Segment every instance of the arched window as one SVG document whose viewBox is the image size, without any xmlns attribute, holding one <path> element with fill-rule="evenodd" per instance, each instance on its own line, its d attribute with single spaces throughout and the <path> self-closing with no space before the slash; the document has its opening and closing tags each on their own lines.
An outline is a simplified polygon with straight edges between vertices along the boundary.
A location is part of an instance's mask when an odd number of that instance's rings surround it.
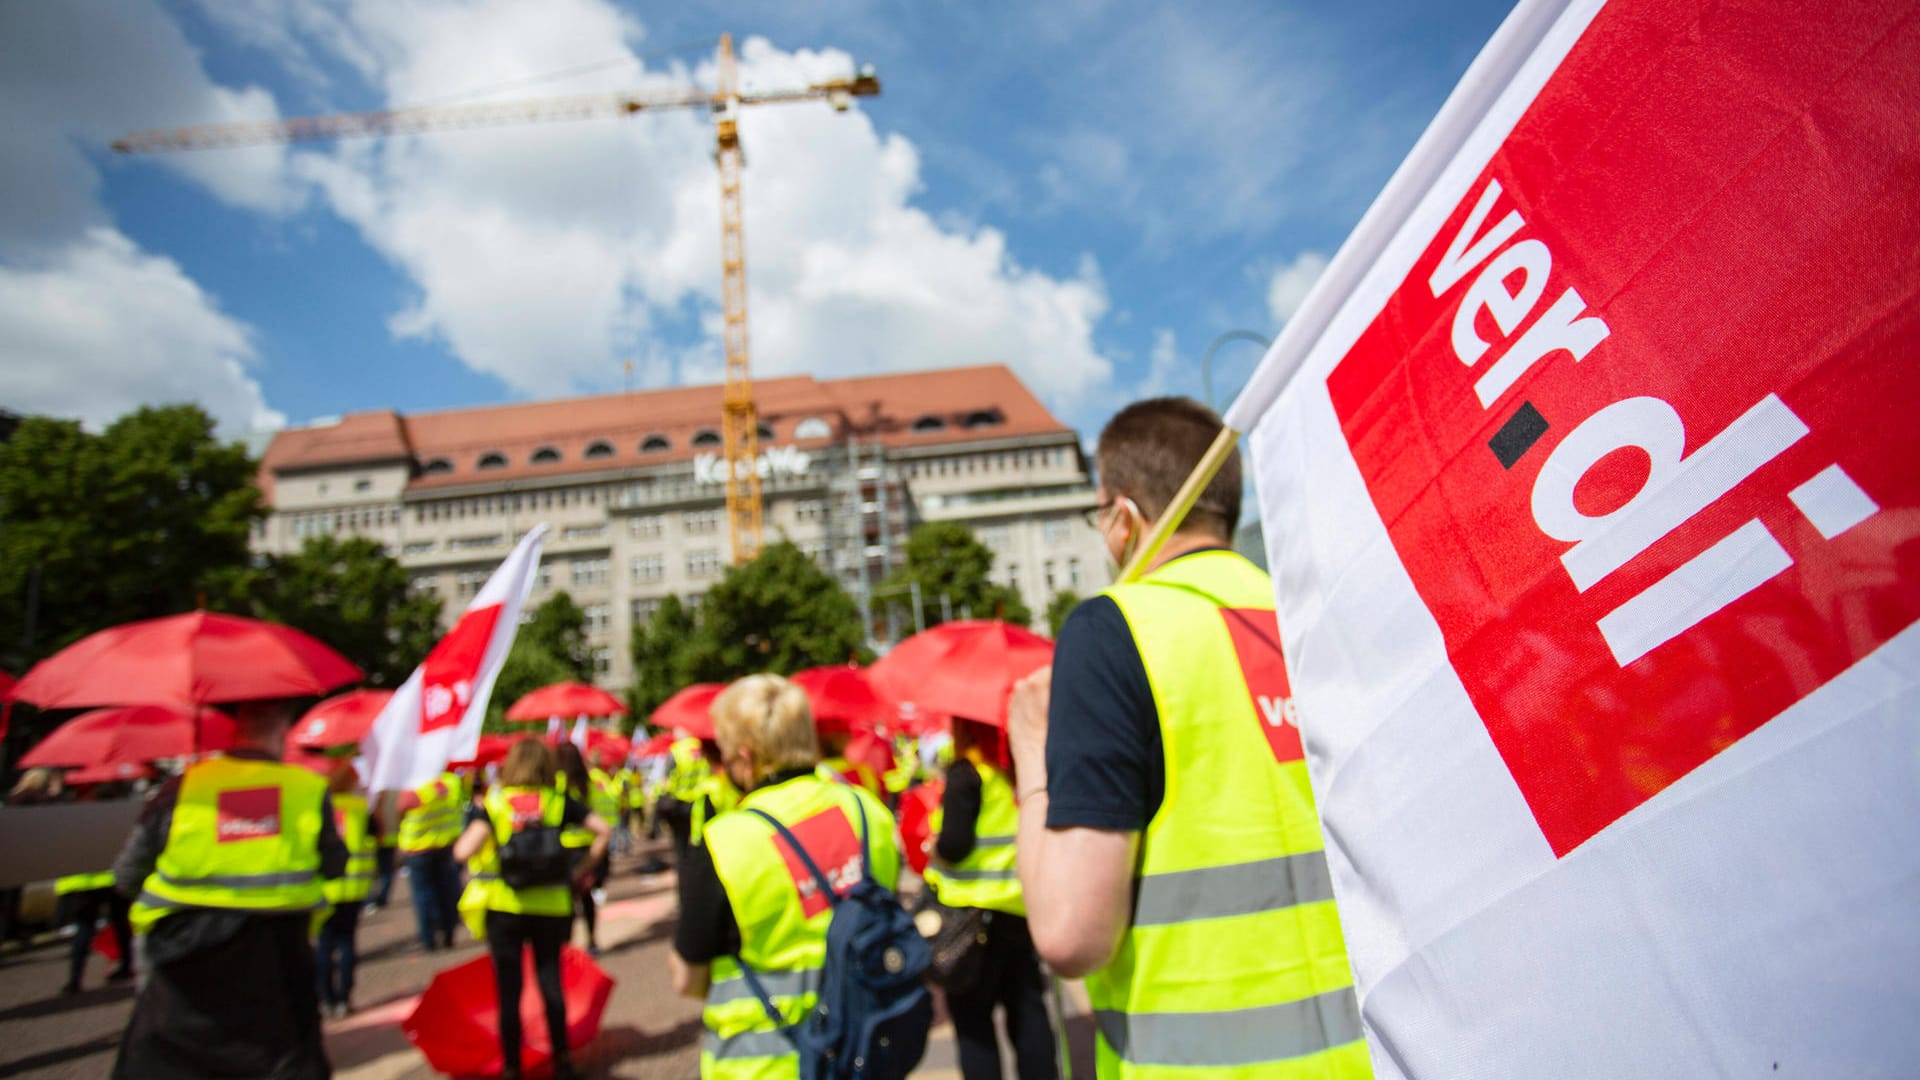
<svg viewBox="0 0 1920 1080">
<path fill-rule="evenodd" d="M 442 457 L 438 457 L 426 461 L 421 467 L 421 475 L 427 476 L 448 474 L 453 471 L 453 465 L 449 459 Z"/>
<path fill-rule="evenodd" d="M 504 468 L 508 463 L 506 456 L 498 451 L 490 451 L 480 456 L 475 466 L 481 470 Z"/>
<path fill-rule="evenodd" d="M 639 446 L 639 451 L 644 454 L 658 453 L 665 452 L 671 449 L 671 440 L 665 436 L 660 434 L 650 434 L 643 439 Z"/>
<path fill-rule="evenodd" d="M 559 450 L 552 446 L 541 446 L 534 451 L 530 458 L 530 464 L 540 465 L 556 463 L 560 461 L 562 456 Z"/>
<path fill-rule="evenodd" d="M 762 423 L 757 425 L 756 430 L 756 435 L 759 440 L 770 442 L 775 438 L 774 430 L 770 425 Z"/>
<path fill-rule="evenodd" d="M 719 432 L 711 428 L 703 428 L 696 432 L 691 441 L 691 445 L 697 448 L 715 447 L 721 445 L 722 438 Z"/>
<path fill-rule="evenodd" d="M 615 452 L 612 444 L 604 440 L 596 440 L 589 444 L 583 453 L 583 457 L 590 460 L 611 457 Z"/>
<path fill-rule="evenodd" d="M 799 422 L 794 431 L 794 439 L 799 440 L 829 438 L 832 434 L 832 429 L 829 423 L 820 417 L 809 417 Z"/>
<path fill-rule="evenodd" d="M 912 422 L 911 429 L 914 433 L 927 433 L 943 431 L 946 427 L 946 423 L 941 417 L 930 415 L 925 415 Z"/>
<path fill-rule="evenodd" d="M 968 414 L 963 421 L 963 426 L 968 429 L 997 426 L 1004 422 L 1002 414 L 996 409 L 974 411 Z"/>
</svg>

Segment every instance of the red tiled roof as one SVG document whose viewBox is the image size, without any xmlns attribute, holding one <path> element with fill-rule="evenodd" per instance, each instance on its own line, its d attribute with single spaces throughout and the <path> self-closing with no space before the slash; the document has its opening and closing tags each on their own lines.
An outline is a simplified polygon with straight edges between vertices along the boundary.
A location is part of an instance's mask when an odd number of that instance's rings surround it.
<svg viewBox="0 0 1920 1080">
<path fill-rule="evenodd" d="M 433 489 L 682 461 L 707 450 L 690 445 L 697 431 L 720 428 L 723 386 L 707 385 L 399 416 L 393 411 L 354 414 L 331 426 L 284 430 L 271 443 L 262 461 L 263 484 L 276 472 L 411 458 L 420 465 L 445 458 L 451 471 L 415 476 L 411 489 Z M 761 423 L 774 428 L 774 443 L 815 447 L 829 444 L 847 432 L 879 440 L 891 449 L 1068 432 L 1006 366 L 995 365 L 833 380 L 796 376 L 755 381 L 755 397 Z M 818 416 L 834 429 L 831 437 L 795 440 L 797 423 Z M 669 451 L 641 454 L 641 440 L 657 433 L 671 442 Z M 476 462 L 491 451 L 504 455 L 507 465 L 480 471 Z M 533 465 L 531 455 L 547 446 L 559 451 L 559 461 Z M 603 440 L 614 449 L 607 457 L 586 459 L 587 447 Z M 999 423 L 969 428 L 966 421 L 977 414 L 997 414 Z M 924 418 L 939 419 L 938 429 Z"/>
</svg>

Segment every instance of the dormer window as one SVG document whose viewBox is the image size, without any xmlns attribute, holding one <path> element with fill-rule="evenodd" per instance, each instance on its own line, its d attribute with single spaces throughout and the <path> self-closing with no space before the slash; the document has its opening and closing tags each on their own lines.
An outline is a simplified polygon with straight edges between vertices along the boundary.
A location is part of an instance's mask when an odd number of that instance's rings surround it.
<svg viewBox="0 0 1920 1080">
<path fill-rule="evenodd" d="M 530 463 L 536 465 L 542 465 L 558 463 L 562 457 L 560 451 L 552 446 L 543 446 L 536 449 L 530 457 Z"/>
<path fill-rule="evenodd" d="M 794 431 L 794 439 L 803 440 L 830 438 L 832 434 L 832 429 L 830 423 L 819 417 L 809 417 L 799 422 Z"/>
<path fill-rule="evenodd" d="M 583 454 L 584 458 L 590 460 L 607 458 L 613 456 L 615 452 L 613 445 L 605 440 L 595 440 L 587 446 Z"/>
<path fill-rule="evenodd" d="M 968 429 L 998 426 L 1004 422 L 1003 415 L 996 409 L 974 411 L 968 414 L 963 421 L 963 426 Z"/>
<path fill-rule="evenodd" d="M 443 475 L 453 472 L 453 464 L 448 458 L 438 457 L 429 460 L 422 464 L 420 471 L 423 476 Z"/>
<path fill-rule="evenodd" d="M 489 451 L 479 457 L 476 463 L 476 467 L 481 470 L 488 470 L 507 467 L 508 461 L 503 453 L 496 451 Z"/>
<path fill-rule="evenodd" d="M 756 435 L 759 440 L 771 442 L 775 437 L 774 429 L 769 425 L 763 423 L 756 426 Z"/>
<path fill-rule="evenodd" d="M 939 432 L 946 429 L 946 422 L 941 417 L 930 415 L 925 415 L 912 422 L 911 431 L 917 434 Z"/>
<path fill-rule="evenodd" d="M 672 445 L 670 439 L 661 434 L 650 434 L 643 439 L 639 446 L 639 451 L 643 454 L 661 453 L 670 450 Z"/>
<path fill-rule="evenodd" d="M 707 448 L 721 446 L 722 438 L 719 432 L 711 428 L 703 428 L 696 432 L 691 441 L 692 446 L 698 448 Z"/>
</svg>

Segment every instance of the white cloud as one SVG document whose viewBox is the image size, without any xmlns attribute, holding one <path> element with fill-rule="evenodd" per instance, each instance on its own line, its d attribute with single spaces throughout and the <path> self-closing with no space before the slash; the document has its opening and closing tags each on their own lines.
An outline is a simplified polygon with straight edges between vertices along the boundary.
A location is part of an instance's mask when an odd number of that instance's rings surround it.
<svg viewBox="0 0 1920 1080">
<path fill-rule="evenodd" d="M 1291 319 L 1328 265 L 1328 257 L 1314 250 L 1300 253 L 1290 262 L 1278 268 L 1273 275 L 1269 284 L 1267 296 L 1269 312 L 1276 327 Z"/>
<path fill-rule="evenodd" d="M 388 324 L 396 335 L 437 339 L 465 363 L 531 395 L 550 395 L 617 386 L 627 359 L 644 373 L 697 380 L 718 378 L 720 278 L 718 187 L 711 124 L 704 111 L 641 113 L 621 120 L 534 124 L 399 138 L 299 155 L 294 169 L 317 185 L 327 203 L 410 280 L 414 292 Z M 751 352 L 756 373 L 840 375 L 1005 361 L 1054 402 L 1102 384 L 1113 368 L 1091 339 L 1108 306 L 1105 284 L 1090 259 L 1066 277 L 1018 264 L 998 230 L 929 214 L 912 203 L 921 186 L 919 156 L 909 140 L 876 131 L 867 115 L 806 103 L 748 108 L 741 120 Z M 508 83 L 634 50 L 643 29 L 603 0 L 556 0 L 538 5 L 478 0 L 464 4 L 351 3 L 342 8 L 350 56 L 374 57 L 377 85 L 390 103 L 429 99 L 471 86 L 476 69 Z M 743 78 L 748 88 L 799 85 L 851 71 L 853 59 L 835 50 L 785 51 L 753 38 L 741 44 Z M 570 93 L 712 85 L 711 65 L 645 69 L 634 66 L 555 90 Z M 301 50 L 334 48 L 338 26 L 302 41 Z M 1089 160 L 1112 165 L 1112 148 L 1088 144 Z M 688 340 L 688 316 L 702 333 Z"/>
<path fill-rule="evenodd" d="M 228 436 L 283 425 L 286 417 L 268 408 L 248 368 L 257 359 L 248 328 L 227 316 L 172 260 L 145 254 L 120 232 L 95 226 L 53 258 L 33 266 L 0 266 L 0 357 L 0 398 L 17 410 L 76 418 L 96 429 L 141 405 L 193 401 L 203 406 Z"/>
</svg>

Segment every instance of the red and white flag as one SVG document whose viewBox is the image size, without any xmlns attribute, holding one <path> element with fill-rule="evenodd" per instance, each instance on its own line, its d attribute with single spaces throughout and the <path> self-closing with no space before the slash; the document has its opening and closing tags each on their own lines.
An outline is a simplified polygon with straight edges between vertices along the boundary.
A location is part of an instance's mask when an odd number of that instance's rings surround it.
<svg viewBox="0 0 1920 1080">
<path fill-rule="evenodd" d="M 541 524 L 528 532 L 491 576 L 456 623 L 392 697 L 361 744 L 366 763 L 367 788 L 373 791 L 408 790 L 440 775 L 449 761 L 470 759 L 475 753 L 492 688 L 517 633 L 522 608 L 532 585 L 547 529 Z"/>
<path fill-rule="evenodd" d="M 1920 1076 L 1920 597 L 1920 7 L 1914 3 L 1672 0 L 1527 1 L 1504 24 L 1275 344 L 1227 420 L 1249 434 L 1283 644 L 1377 1073 L 1383 1077 Z"/>
</svg>

